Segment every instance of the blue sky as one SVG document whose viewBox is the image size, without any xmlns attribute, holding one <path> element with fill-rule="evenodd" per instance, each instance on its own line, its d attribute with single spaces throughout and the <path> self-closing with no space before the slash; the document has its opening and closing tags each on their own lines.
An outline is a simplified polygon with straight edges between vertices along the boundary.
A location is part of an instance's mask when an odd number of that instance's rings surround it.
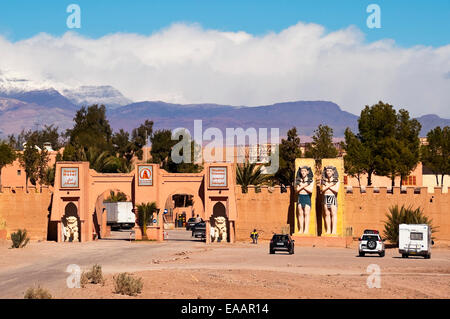
<svg viewBox="0 0 450 319">
<path fill-rule="evenodd" d="M 67 0 L 16 0 L 12 1 L 1 0 L 0 5 L 0 86 L 18 89 L 42 89 L 52 87 L 59 90 L 74 89 L 87 85 L 111 85 L 132 101 L 157 100 L 174 103 L 211 103 L 252 106 L 299 100 L 323 100 L 335 102 L 344 110 L 357 114 L 366 105 L 372 105 L 381 100 L 400 108 L 407 108 L 414 117 L 431 112 L 450 119 L 450 0 L 419 1 L 415 0 L 257 0 L 164 0 Z M 70 4 L 78 4 L 81 8 L 81 29 L 68 29 L 66 22 L 70 14 L 65 11 Z M 369 29 L 366 23 L 369 14 L 366 10 L 369 4 L 377 4 L 381 9 L 381 29 Z"/>
<path fill-rule="evenodd" d="M 228 0 L 224 1 L 210 0 L 113 0 L 75 0 L 71 1 L 39 0 L 16 0 L 14 1 L 2 1 L 0 5 L 0 34 L 13 42 L 32 37 L 40 32 L 44 32 L 58 36 L 68 31 L 66 24 L 66 7 L 73 2 L 81 6 L 82 13 L 82 28 L 76 31 L 88 37 L 97 38 L 107 34 L 118 32 L 136 33 L 149 35 L 176 22 L 199 23 L 203 28 L 224 31 L 243 31 L 256 35 L 262 35 L 272 31 L 278 32 L 298 22 L 312 22 L 325 26 L 328 32 L 355 25 L 365 34 L 368 42 L 386 38 L 394 39 L 399 46 L 408 47 L 420 44 L 435 47 L 450 44 L 450 0 L 421 1 L 415 0 L 369 0 L 275 0 L 271 1 L 257 0 Z M 382 29 L 369 29 L 366 25 L 366 6 L 376 2 L 381 8 Z"/>
</svg>

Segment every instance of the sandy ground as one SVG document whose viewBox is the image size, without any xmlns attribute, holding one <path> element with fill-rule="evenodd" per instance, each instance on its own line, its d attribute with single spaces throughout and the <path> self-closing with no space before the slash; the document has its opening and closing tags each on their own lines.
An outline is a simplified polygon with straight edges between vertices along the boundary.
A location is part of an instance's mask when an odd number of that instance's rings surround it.
<svg viewBox="0 0 450 319">
<path fill-rule="evenodd" d="M 55 298 L 197 298 L 348 298 L 450 298 L 450 249 L 434 248 L 431 259 L 415 258 L 402 259 L 396 249 L 387 249 L 384 259 L 377 256 L 357 257 L 356 245 L 352 248 L 325 248 L 297 247 L 294 256 L 280 252 L 274 255 L 268 254 L 268 241 L 254 245 L 246 243 L 208 245 L 190 239 L 190 232 L 180 231 L 170 231 L 169 236 L 171 240 L 163 243 L 145 242 L 130 242 L 128 232 L 114 233 L 113 239 L 87 243 L 60 244 L 48 242 L 32 243 L 24 249 L 9 249 L 9 243 L 0 243 L 0 298 L 21 298 L 28 287 L 40 285 L 48 289 Z M 101 265 L 107 282 L 103 285 L 89 285 L 85 288 L 73 289 L 67 288 L 67 265 L 78 264 L 82 270 L 87 269 L 96 263 Z M 135 297 L 119 295 L 113 292 L 113 275 L 121 272 L 129 272 L 144 279 L 143 293 Z M 366 269 L 370 264 L 380 268 L 380 288 L 368 288 L 367 281 L 370 274 Z"/>
</svg>

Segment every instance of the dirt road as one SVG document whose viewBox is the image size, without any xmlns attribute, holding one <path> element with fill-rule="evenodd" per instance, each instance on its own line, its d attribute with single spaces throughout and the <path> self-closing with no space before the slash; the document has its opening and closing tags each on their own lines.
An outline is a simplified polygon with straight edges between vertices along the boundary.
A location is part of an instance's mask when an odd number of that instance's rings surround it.
<svg viewBox="0 0 450 319">
<path fill-rule="evenodd" d="M 112 276 L 120 272 L 131 272 L 144 278 L 144 292 L 137 298 L 450 298 L 450 249 L 434 249 L 431 260 L 420 258 L 402 259 L 395 249 L 387 250 L 385 257 L 357 257 L 356 249 L 334 248 L 317 248 L 297 247 L 294 256 L 279 252 L 273 256 L 268 253 L 268 242 L 263 242 L 256 245 L 248 243 L 206 245 L 198 240 L 192 242 L 189 231 L 169 231 L 169 241 L 163 243 L 127 241 L 128 233 L 114 233 L 114 239 L 87 243 L 71 243 L 61 244 L 48 242 L 32 243 L 24 249 L 10 249 L 4 244 L 0 246 L 0 298 L 21 298 L 28 287 L 39 284 L 49 289 L 55 298 L 131 298 L 114 294 Z M 80 289 L 67 289 L 66 279 L 70 275 L 66 271 L 69 264 L 75 264 L 86 270 L 94 264 L 100 264 L 107 280 L 105 286 L 93 285 Z M 371 275 L 366 271 L 371 264 L 373 269 L 380 268 L 380 288 L 367 288 L 367 278 Z"/>
</svg>

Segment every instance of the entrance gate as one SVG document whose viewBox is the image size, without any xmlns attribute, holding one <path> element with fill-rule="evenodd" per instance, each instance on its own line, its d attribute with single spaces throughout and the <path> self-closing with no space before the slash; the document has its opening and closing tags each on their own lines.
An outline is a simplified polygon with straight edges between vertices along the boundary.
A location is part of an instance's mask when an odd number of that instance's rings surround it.
<svg viewBox="0 0 450 319">
<path fill-rule="evenodd" d="M 83 242 L 105 237 L 107 232 L 106 225 L 107 218 L 101 194 L 110 189 L 120 190 L 132 200 L 136 216 L 135 239 L 142 239 L 142 230 L 139 226 L 136 205 L 154 201 L 160 210 L 157 214 L 157 222 L 147 228 L 147 237 L 162 242 L 164 230 L 163 211 L 168 197 L 174 194 L 193 194 L 193 211 L 206 221 L 206 243 L 211 242 L 210 230 L 211 226 L 211 218 L 214 214 L 215 204 L 221 203 L 227 222 L 228 241 L 235 242 L 235 221 L 237 216 L 235 194 L 235 171 L 232 164 L 226 163 L 205 164 L 203 171 L 199 173 L 169 173 L 161 168 L 156 164 L 137 164 L 134 172 L 126 174 L 102 174 L 90 169 L 88 162 L 56 162 L 55 182 L 52 206 L 49 223 L 56 224 L 57 230 L 57 241 L 64 241 L 64 232 L 67 228 L 67 217 L 65 213 L 66 206 L 70 203 L 76 208 L 76 215 L 79 235 L 78 240 Z"/>
</svg>

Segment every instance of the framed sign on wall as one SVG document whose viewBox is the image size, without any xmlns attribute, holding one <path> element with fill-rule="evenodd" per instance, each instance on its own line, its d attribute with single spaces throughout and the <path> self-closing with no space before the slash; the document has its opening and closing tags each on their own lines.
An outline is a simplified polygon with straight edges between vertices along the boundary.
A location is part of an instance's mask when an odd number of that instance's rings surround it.
<svg viewBox="0 0 450 319">
<path fill-rule="evenodd" d="M 227 180 L 228 174 L 227 167 L 223 166 L 213 166 L 209 167 L 208 177 L 209 183 L 208 187 L 211 188 L 228 188 L 228 185 Z"/>
<path fill-rule="evenodd" d="M 79 188 L 79 168 L 77 167 L 61 167 L 61 188 Z"/>
<path fill-rule="evenodd" d="M 142 165 L 138 166 L 138 186 L 153 186 L 153 166 L 151 165 Z"/>
</svg>

